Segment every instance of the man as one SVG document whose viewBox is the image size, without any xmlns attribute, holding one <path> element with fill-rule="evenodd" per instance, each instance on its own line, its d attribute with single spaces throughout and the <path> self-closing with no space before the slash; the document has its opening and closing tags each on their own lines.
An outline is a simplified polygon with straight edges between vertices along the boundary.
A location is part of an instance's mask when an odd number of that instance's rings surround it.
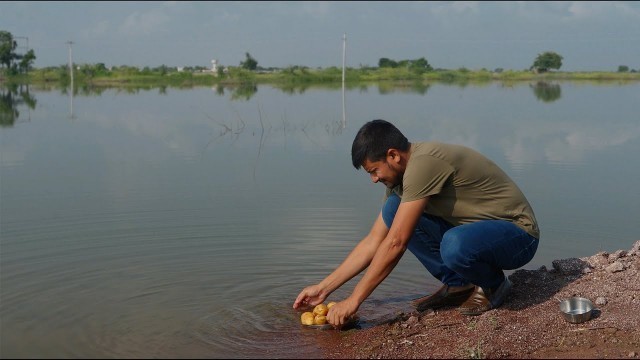
<svg viewBox="0 0 640 360">
<path fill-rule="evenodd" d="M 436 142 L 411 143 L 395 126 L 385 120 L 374 120 L 364 124 L 355 137 L 352 147 L 352 163 L 356 169 L 363 167 L 374 183 L 381 182 L 387 187 L 381 212 L 368 234 L 356 246 L 337 269 L 318 284 L 306 287 L 296 298 L 293 308 L 321 303 L 335 290 L 362 271 L 368 269 L 349 297 L 333 306 L 327 314 L 328 323 L 340 328 L 354 314 L 362 303 L 389 274 L 408 248 L 433 276 L 443 283 L 442 287 L 431 295 L 413 301 L 419 311 L 444 306 L 458 306 L 458 311 L 466 315 L 478 315 L 502 304 L 511 286 L 503 271 L 519 268 L 530 261 L 537 250 L 539 231 L 532 208 L 516 184 L 493 162 L 479 153 L 466 147 Z"/>
</svg>

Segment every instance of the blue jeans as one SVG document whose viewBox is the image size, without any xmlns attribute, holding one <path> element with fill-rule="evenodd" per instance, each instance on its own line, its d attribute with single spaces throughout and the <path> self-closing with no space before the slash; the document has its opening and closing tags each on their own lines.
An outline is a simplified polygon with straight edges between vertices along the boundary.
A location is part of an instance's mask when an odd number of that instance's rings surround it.
<svg viewBox="0 0 640 360">
<path fill-rule="evenodd" d="M 451 224 L 439 217 L 423 213 L 409 242 L 408 248 L 435 278 L 450 286 L 461 286 L 469 283 L 486 288 L 496 289 L 504 280 L 505 276 L 503 270 L 511 270 L 524 266 L 533 258 L 538 246 L 538 239 L 530 235 L 512 222 L 501 220 L 484 220 L 457 226 Z M 386 226 L 390 228 L 400 203 L 400 198 L 393 193 L 383 205 L 382 214 Z"/>
</svg>

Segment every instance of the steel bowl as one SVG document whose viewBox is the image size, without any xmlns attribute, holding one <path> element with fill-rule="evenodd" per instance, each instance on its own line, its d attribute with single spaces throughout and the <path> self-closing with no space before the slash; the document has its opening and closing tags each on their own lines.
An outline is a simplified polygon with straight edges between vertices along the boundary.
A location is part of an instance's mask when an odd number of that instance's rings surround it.
<svg viewBox="0 0 640 360">
<path fill-rule="evenodd" d="M 574 323 L 581 323 L 586 321 L 590 319 L 592 315 L 593 311 L 593 305 L 591 301 L 585 298 L 579 297 L 573 297 L 566 300 L 560 301 L 560 310 L 564 317 L 567 322 Z"/>
</svg>

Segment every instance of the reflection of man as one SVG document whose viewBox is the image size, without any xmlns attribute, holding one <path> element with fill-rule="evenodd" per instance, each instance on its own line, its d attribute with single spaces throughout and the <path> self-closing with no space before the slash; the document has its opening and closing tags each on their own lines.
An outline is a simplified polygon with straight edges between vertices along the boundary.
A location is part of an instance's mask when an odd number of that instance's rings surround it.
<svg viewBox="0 0 640 360">
<path fill-rule="evenodd" d="M 327 315 L 327 321 L 335 326 L 341 326 L 354 314 L 362 303 L 389 274 L 408 248 L 432 275 L 442 282 L 443 286 L 433 294 L 413 301 L 419 311 L 444 306 L 458 306 L 458 310 L 464 315 L 478 315 L 502 304 L 511 286 L 503 270 L 519 268 L 530 261 L 537 250 L 539 231 L 533 211 L 526 198 L 514 182 L 493 162 L 474 150 L 461 146 L 432 142 L 412 143 L 392 124 L 383 120 L 374 120 L 362 126 L 355 138 L 352 147 L 352 161 L 356 169 L 363 167 L 374 183 L 381 182 L 387 187 L 383 207 L 369 234 L 360 241 L 339 267 L 318 284 L 309 286 L 302 290 L 293 304 L 294 308 L 322 303 L 333 291 L 364 270 L 368 269 L 349 297 L 333 306 Z"/>
</svg>

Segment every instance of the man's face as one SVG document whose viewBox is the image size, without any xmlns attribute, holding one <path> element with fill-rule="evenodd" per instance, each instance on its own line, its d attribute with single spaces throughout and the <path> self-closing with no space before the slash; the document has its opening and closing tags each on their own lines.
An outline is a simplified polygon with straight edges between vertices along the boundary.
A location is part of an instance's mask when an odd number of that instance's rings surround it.
<svg viewBox="0 0 640 360">
<path fill-rule="evenodd" d="M 363 166 L 364 170 L 370 175 L 371 180 L 375 183 L 381 182 L 388 188 L 393 188 L 401 183 L 403 174 L 398 170 L 400 170 L 392 157 L 388 156 L 386 159 L 378 161 L 372 162 L 368 160 L 364 160 Z"/>
</svg>

